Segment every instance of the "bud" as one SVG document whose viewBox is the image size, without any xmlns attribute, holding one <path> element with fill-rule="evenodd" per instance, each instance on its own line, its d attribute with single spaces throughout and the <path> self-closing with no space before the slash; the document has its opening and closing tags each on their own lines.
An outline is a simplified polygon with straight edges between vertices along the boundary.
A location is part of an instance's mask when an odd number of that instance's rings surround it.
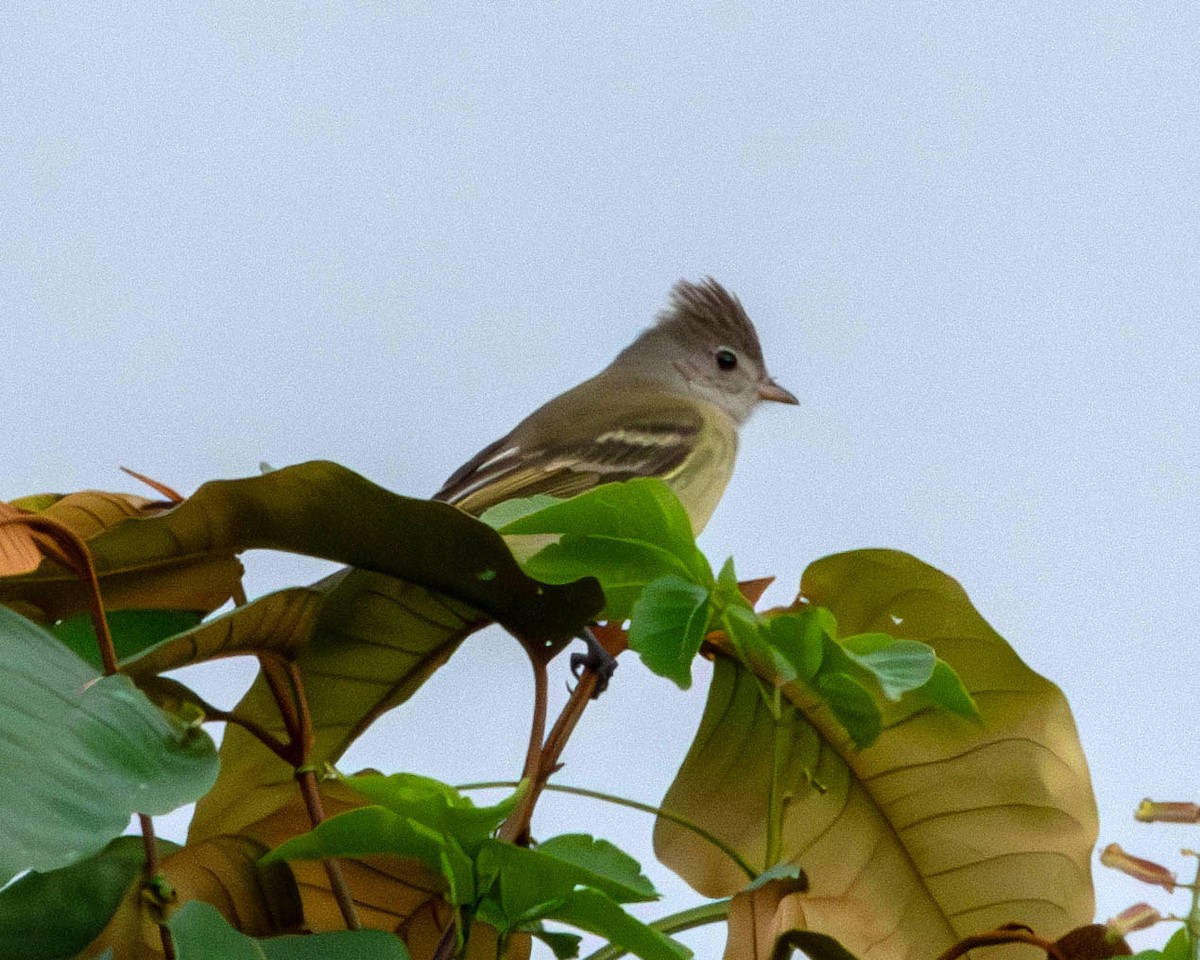
<svg viewBox="0 0 1200 960">
<path fill-rule="evenodd" d="M 1200 823 L 1200 804 L 1188 802 L 1156 802 L 1147 798 L 1140 803 L 1135 814 L 1135 819 L 1142 822 L 1159 822 Z"/>
<path fill-rule="evenodd" d="M 1106 922 L 1106 927 L 1114 936 L 1123 937 L 1131 932 L 1146 929 L 1164 919 L 1156 909 L 1147 903 L 1138 903 L 1120 912 Z"/>
<path fill-rule="evenodd" d="M 1151 861 L 1128 854 L 1117 843 L 1112 843 L 1103 850 L 1100 856 L 1100 861 L 1103 865 L 1113 868 L 1150 884 L 1161 886 L 1169 892 L 1174 892 L 1177 881 L 1175 875 L 1166 868 Z"/>
</svg>

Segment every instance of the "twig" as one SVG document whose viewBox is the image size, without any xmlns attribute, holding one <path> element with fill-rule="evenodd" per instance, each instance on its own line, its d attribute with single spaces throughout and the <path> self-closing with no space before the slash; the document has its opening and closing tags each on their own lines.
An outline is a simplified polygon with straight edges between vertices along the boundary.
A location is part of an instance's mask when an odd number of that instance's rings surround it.
<svg viewBox="0 0 1200 960">
<path fill-rule="evenodd" d="M 293 661 L 286 661 L 286 668 L 294 700 L 290 705 L 294 710 L 295 730 L 289 730 L 293 743 L 298 744 L 302 762 L 296 769 L 295 775 L 301 791 L 311 824 L 315 828 L 326 818 L 317 783 L 315 772 L 309 764 L 314 738 L 311 715 L 299 669 Z M 326 858 L 322 862 L 331 885 L 331 889 L 348 930 L 358 930 L 363 929 L 338 859 Z"/>
<path fill-rule="evenodd" d="M 604 801 L 657 816 L 693 833 L 713 846 L 724 854 L 752 881 L 759 875 L 740 854 L 717 836 L 682 816 L 664 808 L 585 788 L 547 782 L 543 789 L 548 791 L 581 796 Z M 456 785 L 457 790 L 503 788 L 516 788 L 519 784 L 514 781 L 491 781 Z"/>
</svg>

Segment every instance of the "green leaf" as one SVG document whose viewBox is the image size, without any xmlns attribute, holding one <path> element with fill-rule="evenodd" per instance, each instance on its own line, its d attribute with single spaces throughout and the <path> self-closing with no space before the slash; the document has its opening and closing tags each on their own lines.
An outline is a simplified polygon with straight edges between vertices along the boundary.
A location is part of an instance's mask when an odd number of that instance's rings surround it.
<svg viewBox="0 0 1200 960">
<path fill-rule="evenodd" d="M 134 811 L 161 815 L 197 798 L 211 787 L 217 773 L 217 756 L 211 739 L 201 730 L 175 722 L 160 711 L 123 676 L 102 677 L 46 631 L 9 610 L 0 607 L 0 762 L 11 788 L 0 792 L 0 884 L 25 869 L 53 870 L 98 852 L 108 841 L 122 832 Z"/>
<path fill-rule="evenodd" d="M 689 960 L 693 953 L 683 945 L 629 915 L 611 899 L 600 891 L 586 888 L 575 891 L 562 905 L 555 908 L 548 917 L 604 937 L 611 943 L 645 960 Z"/>
<path fill-rule="evenodd" d="M 307 936 L 288 936 L 259 940 L 246 936 L 232 928 L 216 908 L 202 901 L 194 900 L 183 905 L 167 923 L 176 947 L 178 960 L 412 960 L 400 939 L 380 930 L 336 931 Z"/>
<path fill-rule="evenodd" d="M 496 804 L 488 807 L 477 807 L 471 799 L 441 781 L 409 773 L 400 773 L 390 775 L 366 774 L 344 778 L 345 783 L 374 803 L 455 839 L 468 854 L 472 854 L 495 830 L 514 809 L 528 788 L 524 785 Z"/>
<path fill-rule="evenodd" d="M 774 687 L 794 681 L 798 675 L 794 664 L 773 641 L 774 637 L 768 620 L 747 607 L 731 606 L 725 610 L 722 623 L 731 642 L 739 657 L 755 668 L 756 675 L 763 677 L 772 677 Z"/>
<path fill-rule="evenodd" d="M 490 840 L 482 846 L 477 861 L 479 876 L 490 879 L 479 917 L 508 930 L 518 929 L 551 915 L 552 911 L 567 901 L 579 886 L 601 891 L 610 902 L 652 901 L 657 895 L 634 861 L 610 845 L 583 835 L 569 835 L 566 839 L 551 844 L 551 852 L 520 847 L 497 840 Z M 554 854 L 556 844 L 561 857 Z"/>
<path fill-rule="evenodd" d="M 500 530 L 520 519 L 561 502 L 561 498 L 543 494 L 538 494 L 531 497 L 510 499 L 488 508 L 477 519 L 495 529 Z"/>
<path fill-rule="evenodd" d="M 670 575 L 689 582 L 693 580 L 686 564 L 670 551 L 652 543 L 597 535 L 588 537 L 564 536 L 558 543 L 551 543 L 524 562 L 524 570 L 530 576 L 547 583 L 564 584 L 590 576 L 599 582 L 605 598 L 605 606 L 598 619 L 620 622 L 631 618 L 634 605 L 647 585 L 658 578 Z"/>
<path fill-rule="evenodd" d="M 387 854 L 417 858 L 429 868 L 443 876 L 449 885 L 451 903 L 470 903 L 475 899 L 474 870 L 472 861 L 453 837 L 380 806 L 369 806 L 348 811 L 327 819 L 308 832 L 288 840 L 261 859 L 263 865 L 282 860 L 310 860 L 334 857 L 358 857 L 376 854 Z"/>
<path fill-rule="evenodd" d="M 974 699 L 966 688 L 961 678 L 948 663 L 938 658 L 935 664 L 930 679 L 915 692 L 935 705 L 963 717 L 978 721 L 980 717 L 979 709 Z"/>
<path fill-rule="evenodd" d="M 573 865 L 586 872 L 589 879 L 581 882 L 604 891 L 618 902 L 628 902 L 657 899 L 658 894 L 650 881 L 641 871 L 638 861 L 607 840 L 595 838 L 586 834 L 565 834 L 549 838 L 538 845 L 537 852 Z"/>
<path fill-rule="evenodd" d="M 868 690 L 858 681 L 844 672 L 835 671 L 818 675 L 816 685 L 834 715 L 846 730 L 856 748 L 863 749 L 873 743 L 879 736 L 882 724 L 881 712 Z"/>
<path fill-rule="evenodd" d="M 582 939 L 579 935 L 556 931 L 548 931 L 540 924 L 535 924 L 527 931 L 535 938 L 546 944 L 554 954 L 556 960 L 571 960 L 579 956 L 580 944 Z"/>
<path fill-rule="evenodd" d="M 53 960 L 76 955 L 92 942 L 108 922 L 129 888 L 140 876 L 144 862 L 144 849 L 141 837 L 125 836 L 114 840 L 98 853 L 71 865 L 43 873 L 32 871 L 22 876 L 0 892 L 0 944 L 5 944 L 7 960 Z M 176 844 L 159 840 L 158 845 L 161 857 L 178 848 Z"/>
<path fill-rule="evenodd" d="M 683 690 L 691 686 L 691 665 L 703 641 L 709 622 L 709 590 L 671 573 L 654 580 L 645 586 L 632 609 L 630 617 L 629 644 L 652 672 L 672 680 Z"/>
<path fill-rule="evenodd" d="M 620 483 L 604 484 L 570 499 L 551 504 L 533 513 L 527 514 L 499 529 L 505 535 L 548 534 L 585 537 L 600 536 L 657 545 L 689 565 L 695 561 L 697 552 L 690 520 L 679 500 L 664 481 L 654 478 L 642 478 Z"/>
<path fill-rule="evenodd" d="M 855 663 L 866 670 L 877 680 L 883 693 L 889 700 L 896 701 L 905 693 L 926 684 L 931 678 L 936 660 L 935 652 L 926 644 L 913 640 L 899 640 L 885 633 L 863 633 L 841 640 L 842 649 Z"/>
<path fill-rule="evenodd" d="M 822 665 L 824 642 L 827 637 L 824 620 L 815 609 L 807 608 L 775 615 L 767 619 L 772 643 L 789 660 L 798 676 L 809 683 L 814 679 Z"/>
<path fill-rule="evenodd" d="M 195 611 L 161 610 L 129 610 L 110 611 L 106 617 L 117 658 L 121 660 L 132 656 L 172 635 L 194 628 L 202 620 L 202 613 Z M 70 649 L 98 670 L 102 663 L 90 613 L 80 613 L 53 626 L 50 631 Z"/>
</svg>

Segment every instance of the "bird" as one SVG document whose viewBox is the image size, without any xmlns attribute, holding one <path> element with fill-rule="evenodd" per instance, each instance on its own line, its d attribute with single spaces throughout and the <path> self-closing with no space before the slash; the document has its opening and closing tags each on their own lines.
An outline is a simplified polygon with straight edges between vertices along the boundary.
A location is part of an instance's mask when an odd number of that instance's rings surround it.
<svg viewBox="0 0 1200 960">
<path fill-rule="evenodd" d="M 604 483 L 654 476 L 665 481 L 682 503 L 697 534 L 705 527 L 733 474 L 739 429 L 762 402 L 798 404 L 798 398 L 769 376 L 756 330 L 739 299 L 709 276 L 696 284 L 682 279 L 672 289 L 667 306 L 650 326 L 596 375 L 550 400 L 454 471 L 432 499 L 448 502 L 475 516 L 506 500 L 544 494 L 566 499 Z M 589 656 L 583 663 L 610 672 L 615 663 L 596 663 L 598 645 L 588 632 Z"/>
</svg>

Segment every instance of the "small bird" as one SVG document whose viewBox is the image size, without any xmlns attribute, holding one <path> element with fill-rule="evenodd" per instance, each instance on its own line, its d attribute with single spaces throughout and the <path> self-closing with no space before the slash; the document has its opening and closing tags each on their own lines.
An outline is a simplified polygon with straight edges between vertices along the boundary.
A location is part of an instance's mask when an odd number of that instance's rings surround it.
<svg viewBox="0 0 1200 960">
<path fill-rule="evenodd" d="M 695 534 L 704 529 L 731 477 L 736 455 L 738 430 L 761 401 L 798 404 L 797 398 L 768 375 L 756 331 L 740 302 L 710 277 L 697 284 L 681 281 L 673 288 L 667 309 L 602 372 L 545 403 L 504 436 L 488 446 L 452 474 L 435 497 L 476 516 L 497 503 L 540 493 L 566 499 L 604 483 L 657 476 L 668 484 L 686 509 Z M 616 662 L 586 629 L 580 636 L 588 645 L 589 654 L 571 656 L 572 672 L 586 665 L 597 672 L 596 696 L 605 688 Z"/>
<path fill-rule="evenodd" d="M 762 400 L 797 405 L 798 399 L 768 376 L 756 331 L 740 302 L 710 277 L 698 284 L 681 281 L 673 288 L 668 308 L 602 372 L 545 403 L 506 435 L 483 449 L 449 477 L 435 497 L 476 515 L 499 502 L 541 493 L 565 499 L 604 483 L 640 477 L 660 477 L 680 499 L 697 534 L 705 527 L 733 473 L 739 428 Z"/>
</svg>

